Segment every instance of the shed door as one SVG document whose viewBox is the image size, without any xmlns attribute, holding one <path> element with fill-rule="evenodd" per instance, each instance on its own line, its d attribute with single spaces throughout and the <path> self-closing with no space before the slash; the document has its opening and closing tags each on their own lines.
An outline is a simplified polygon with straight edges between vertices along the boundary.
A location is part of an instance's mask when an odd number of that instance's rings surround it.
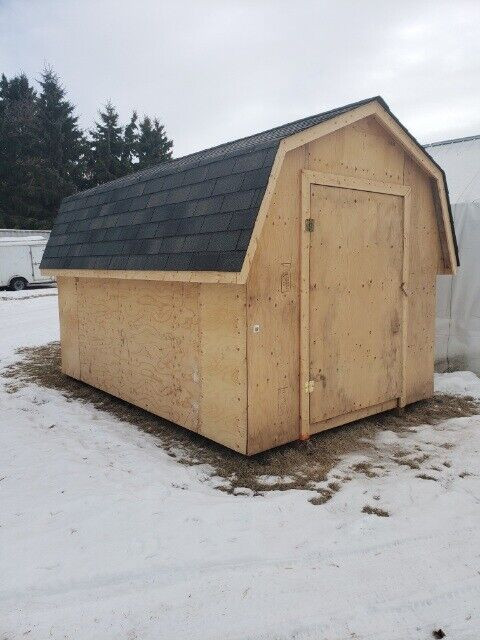
<svg viewBox="0 0 480 640">
<path fill-rule="evenodd" d="M 310 424 L 352 413 L 399 398 L 402 392 L 402 280 L 403 258 L 403 200 L 402 196 L 311 184 L 311 215 L 314 221 L 314 228 L 310 237 L 310 380 L 315 381 L 310 396 Z"/>
</svg>

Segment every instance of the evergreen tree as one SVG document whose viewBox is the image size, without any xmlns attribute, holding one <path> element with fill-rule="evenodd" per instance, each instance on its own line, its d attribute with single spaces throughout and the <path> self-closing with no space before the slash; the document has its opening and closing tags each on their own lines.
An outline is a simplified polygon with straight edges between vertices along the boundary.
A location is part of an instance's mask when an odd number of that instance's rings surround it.
<svg viewBox="0 0 480 640">
<path fill-rule="evenodd" d="M 136 168 L 135 160 L 137 152 L 138 136 L 138 130 L 137 121 L 138 117 L 136 111 L 133 111 L 129 124 L 125 128 L 123 138 L 122 164 L 125 173 L 129 173 Z"/>
<path fill-rule="evenodd" d="M 118 114 L 110 101 L 99 114 L 99 119 L 87 140 L 79 127 L 74 105 L 67 99 L 65 91 L 53 70 L 47 67 L 40 76 L 40 93 L 38 97 L 24 73 L 9 79 L 3 74 L 0 79 L 0 226 L 23 228 L 50 228 L 61 200 L 66 196 L 78 190 L 114 179 L 131 172 L 171 158 L 173 145 L 159 121 L 145 116 L 138 127 L 137 112 L 133 112 L 129 122 L 124 128 L 119 123 Z"/>
<path fill-rule="evenodd" d="M 53 220 L 61 200 L 75 191 L 82 184 L 83 176 L 83 164 L 84 140 L 83 133 L 78 126 L 78 117 L 74 115 L 75 108 L 65 97 L 65 90 L 61 85 L 57 76 L 50 68 L 46 68 L 42 74 L 40 82 L 41 90 L 37 103 L 37 113 L 39 129 L 40 147 L 40 155 L 42 162 L 42 203 L 45 218 Z"/>
<path fill-rule="evenodd" d="M 46 223 L 40 201 L 41 181 L 40 141 L 36 105 L 36 95 L 24 73 L 9 80 L 3 74 L 0 83 L 0 224 L 4 226 L 40 228 Z"/>
<path fill-rule="evenodd" d="M 160 124 L 156 117 L 153 121 L 146 115 L 139 125 L 139 136 L 137 149 L 138 159 L 138 168 L 142 169 L 155 164 L 168 160 L 172 157 L 172 153 L 173 141 L 168 138 L 164 126 Z"/>
<path fill-rule="evenodd" d="M 96 122 L 95 129 L 90 131 L 91 140 L 89 142 L 89 147 L 87 165 L 87 177 L 89 185 L 93 186 L 120 177 L 126 173 L 122 160 L 124 146 L 123 133 L 123 129 L 118 123 L 118 114 L 110 101 L 106 105 L 104 111 L 99 111 L 100 122 Z"/>
</svg>

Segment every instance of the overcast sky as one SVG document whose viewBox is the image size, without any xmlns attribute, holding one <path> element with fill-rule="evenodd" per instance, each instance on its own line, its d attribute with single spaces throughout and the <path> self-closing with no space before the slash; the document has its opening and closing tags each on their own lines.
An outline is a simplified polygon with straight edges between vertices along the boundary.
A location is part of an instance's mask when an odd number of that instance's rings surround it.
<svg viewBox="0 0 480 640">
<path fill-rule="evenodd" d="M 8 77 L 23 70 L 33 80 L 45 64 L 50 64 L 61 78 L 72 101 L 77 105 L 83 127 L 91 127 L 99 106 L 111 98 L 124 122 L 135 107 L 140 112 L 158 116 L 175 142 L 175 157 L 380 93 L 397 116 L 420 141 L 425 142 L 480 133 L 480 0 L 421 1 L 315 0 L 0 0 L 0 68 Z"/>
</svg>

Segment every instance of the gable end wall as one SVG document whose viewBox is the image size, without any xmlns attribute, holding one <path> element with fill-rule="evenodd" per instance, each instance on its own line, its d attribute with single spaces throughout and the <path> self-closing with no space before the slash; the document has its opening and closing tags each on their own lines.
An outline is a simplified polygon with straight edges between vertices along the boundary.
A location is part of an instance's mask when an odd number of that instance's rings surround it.
<svg viewBox="0 0 480 640">
<path fill-rule="evenodd" d="M 435 311 L 435 281 L 437 273 L 443 266 L 430 179 L 381 125 L 371 116 L 286 154 L 247 281 L 248 436 L 248 453 L 255 453 L 297 438 L 300 430 L 300 380 L 299 363 L 300 273 L 299 269 L 301 202 L 300 176 L 303 169 L 409 186 L 413 189 L 410 229 L 410 288 L 408 321 L 407 402 L 412 402 L 433 394 L 434 331 Z"/>
</svg>

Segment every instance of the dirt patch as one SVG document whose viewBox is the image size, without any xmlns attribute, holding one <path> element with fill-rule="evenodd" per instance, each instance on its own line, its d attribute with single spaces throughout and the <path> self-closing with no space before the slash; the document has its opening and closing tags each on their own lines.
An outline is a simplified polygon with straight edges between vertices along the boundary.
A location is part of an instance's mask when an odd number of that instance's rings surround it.
<svg viewBox="0 0 480 640">
<path fill-rule="evenodd" d="M 354 464 L 351 468 L 352 471 L 363 474 L 370 478 L 379 477 L 380 473 L 378 467 L 370 462 L 366 461 Z"/>
<path fill-rule="evenodd" d="M 179 463 L 189 465 L 209 465 L 208 472 L 218 481 L 217 489 L 231 493 L 245 488 L 257 496 L 269 491 L 297 489 L 316 491 L 317 495 L 310 501 L 314 504 L 323 504 L 351 478 L 353 473 L 361 473 L 370 478 L 389 472 L 381 463 L 394 461 L 416 470 L 428 456 L 418 454 L 418 446 L 394 455 L 379 451 L 373 440 L 379 432 L 386 430 L 407 436 L 415 426 L 426 424 L 432 425 L 453 417 L 476 415 L 480 413 L 480 405 L 471 397 L 442 395 L 408 406 L 401 417 L 392 412 L 384 413 L 316 435 L 306 442 L 298 441 L 249 458 L 245 457 L 97 389 L 62 374 L 60 370 L 60 351 L 58 342 L 43 346 L 18 350 L 21 359 L 4 369 L 3 374 L 8 380 L 6 389 L 13 393 L 22 386 L 31 383 L 58 390 L 69 400 L 86 402 L 156 437 L 158 446 Z M 374 458 L 375 462 L 359 462 L 335 476 L 335 482 L 329 475 L 341 459 L 348 454 L 361 454 Z M 401 462 L 411 455 L 409 464 Z M 405 437 L 405 447 L 409 443 Z"/>
<path fill-rule="evenodd" d="M 424 454 L 421 456 L 409 457 L 410 458 L 404 457 L 409 455 L 409 452 L 402 451 L 394 454 L 393 459 L 398 465 L 402 466 L 406 466 L 413 470 L 418 470 L 425 461 L 429 459 L 430 456 L 428 454 Z"/>
<path fill-rule="evenodd" d="M 322 505 L 329 501 L 333 496 L 334 492 L 327 489 L 323 489 L 318 491 L 318 495 L 315 496 L 308 501 L 314 506 Z"/>
<path fill-rule="evenodd" d="M 390 516 L 389 512 L 383 509 L 377 507 L 373 507 L 368 505 L 365 505 L 362 510 L 362 512 L 367 514 L 379 516 L 377 517 L 388 517 Z"/>
</svg>

